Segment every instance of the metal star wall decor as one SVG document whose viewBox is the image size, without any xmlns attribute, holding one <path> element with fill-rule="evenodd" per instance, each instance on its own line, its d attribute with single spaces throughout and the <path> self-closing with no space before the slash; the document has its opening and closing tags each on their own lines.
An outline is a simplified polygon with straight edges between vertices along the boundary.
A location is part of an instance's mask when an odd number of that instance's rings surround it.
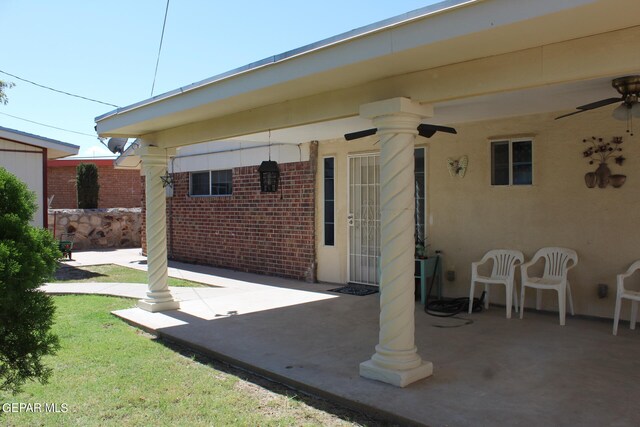
<svg viewBox="0 0 640 427">
<path fill-rule="evenodd" d="M 171 173 L 170 175 L 167 169 L 166 174 L 160 177 L 163 184 L 163 188 L 165 188 L 168 186 L 173 187 L 173 176 Z"/>
</svg>

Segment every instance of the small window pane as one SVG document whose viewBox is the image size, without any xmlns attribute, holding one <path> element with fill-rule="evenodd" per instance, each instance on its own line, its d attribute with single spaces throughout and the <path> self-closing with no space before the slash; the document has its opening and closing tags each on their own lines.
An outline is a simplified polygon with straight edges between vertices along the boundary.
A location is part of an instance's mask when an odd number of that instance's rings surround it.
<svg viewBox="0 0 640 427">
<path fill-rule="evenodd" d="M 325 204 L 325 208 L 324 212 L 325 218 L 325 223 L 334 223 L 334 202 L 332 201 L 326 201 Z"/>
<path fill-rule="evenodd" d="M 512 145 L 513 169 L 513 185 L 532 185 L 532 141 L 515 141 Z"/>
<path fill-rule="evenodd" d="M 334 200 L 334 180 L 332 179 L 325 179 L 325 183 L 324 190 L 325 200 Z"/>
<path fill-rule="evenodd" d="M 491 143 L 492 157 L 492 185 L 509 185 L 509 141 L 501 141 Z"/>
<path fill-rule="evenodd" d="M 191 195 L 209 195 L 209 172 L 191 172 Z"/>
<path fill-rule="evenodd" d="M 334 246 L 335 243 L 334 238 L 334 224 L 325 224 L 325 234 L 324 238 L 326 247 L 327 246 Z"/>
<path fill-rule="evenodd" d="M 334 158 L 325 158 L 324 161 L 324 178 L 329 178 L 333 179 L 334 175 Z"/>
<path fill-rule="evenodd" d="M 232 170 L 222 170 L 218 171 L 211 171 L 211 195 L 232 195 Z"/>
</svg>

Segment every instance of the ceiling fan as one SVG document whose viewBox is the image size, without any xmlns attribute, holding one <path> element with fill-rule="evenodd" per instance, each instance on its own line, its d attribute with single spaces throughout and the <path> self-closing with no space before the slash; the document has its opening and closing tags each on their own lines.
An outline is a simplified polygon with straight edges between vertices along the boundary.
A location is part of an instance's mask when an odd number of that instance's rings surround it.
<svg viewBox="0 0 640 427">
<path fill-rule="evenodd" d="M 576 111 L 556 117 L 556 120 L 562 118 L 570 116 L 616 103 L 621 101 L 621 104 L 615 109 L 613 114 L 614 118 L 621 120 L 628 120 L 632 114 L 640 118 L 640 106 L 639 102 L 640 92 L 640 75 L 633 75 L 617 78 L 612 80 L 612 85 L 621 95 L 621 97 L 609 98 L 587 104 L 577 107 Z"/>
<path fill-rule="evenodd" d="M 452 134 L 457 134 L 457 132 L 454 128 L 450 127 L 437 125 L 427 124 L 420 124 L 417 128 L 419 135 L 428 138 L 432 137 L 436 132 L 442 132 Z M 349 141 L 357 139 L 376 134 L 378 129 L 377 128 L 370 129 L 349 133 L 344 135 L 345 139 Z"/>
</svg>

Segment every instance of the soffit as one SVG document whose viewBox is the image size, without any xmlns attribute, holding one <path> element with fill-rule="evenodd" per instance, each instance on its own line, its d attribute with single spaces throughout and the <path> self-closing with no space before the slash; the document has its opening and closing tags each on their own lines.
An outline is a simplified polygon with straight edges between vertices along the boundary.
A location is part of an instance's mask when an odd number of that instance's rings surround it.
<svg viewBox="0 0 640 427">
<path fill-rule="evenodd" d="M 484 0 L 457 9 L 363 36 L 217 81 L 162 100 L 98 119 L 98 132 L 103 135 L 137 136 L 250 110 L 290 100 L 351 87 L 382 79 L 493 56 L 508 52 L 513 52 L 633 26 L 640 23 L 640 3 L 635 0 L 615 0 L 597 1 L 577 0 L 562 2 L 542 1 Z M 419 99 L 424 102 L 439 103 L 448 102 L 446 95 L 440 94 L 440 99 Z M 444 111 L 455 104 L 440 106 Z"/>
</svg>

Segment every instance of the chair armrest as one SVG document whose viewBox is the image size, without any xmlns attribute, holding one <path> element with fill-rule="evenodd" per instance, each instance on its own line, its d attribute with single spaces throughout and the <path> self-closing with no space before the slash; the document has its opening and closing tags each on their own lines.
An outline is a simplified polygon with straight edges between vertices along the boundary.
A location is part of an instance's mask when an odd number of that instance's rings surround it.
<svg viewBox="0 0 640 427">
<path fill-rule="evenodd" d="M 521 279 L 523 283 L 527 281 L 529 276 L 528 275 L 528 268 L 537 263 L 537 262 L 540 257 L 536 257 L 531 260 L 527 262 L 520 265 Z"/>
<path fill-rule="evenodd" d="M 490 258 L 489 256 L 485 255 L 480 261 L 472 262 L 471 267 L 472 274 L 473 276 L 475 272 L 477 274 L 478 267 L 486 263 Z"/>
<path fill-rule="evenodd" d="M 479 262 L 472 262 L 471 265 L 472 269 L 477 269 L 477 267 L 485 263 Z"/>
<path fill-rule="evenodd" d="M 472 262 L 472 268 L 477 267 L 489 261 L 492 257 L 489 253 L 488 253 L 484 255 L 480 261 Z"/>
<path fill-rule="evenodd" d="M 520 265 L 521 272 L 522 271 L 526 271 L 530 266 L 534 265 L 537 261 L 537 259 L 533 260 L 531 260 L 527 262 Z"/>
<path fill-rule="evenodd" d="M 632 275 L 639 269 L 640 269 L 640 261 L 636 261 L 631 265 L 625 273 L 618 274 L 618 277 L 626 278 Z"/>
</svg>

